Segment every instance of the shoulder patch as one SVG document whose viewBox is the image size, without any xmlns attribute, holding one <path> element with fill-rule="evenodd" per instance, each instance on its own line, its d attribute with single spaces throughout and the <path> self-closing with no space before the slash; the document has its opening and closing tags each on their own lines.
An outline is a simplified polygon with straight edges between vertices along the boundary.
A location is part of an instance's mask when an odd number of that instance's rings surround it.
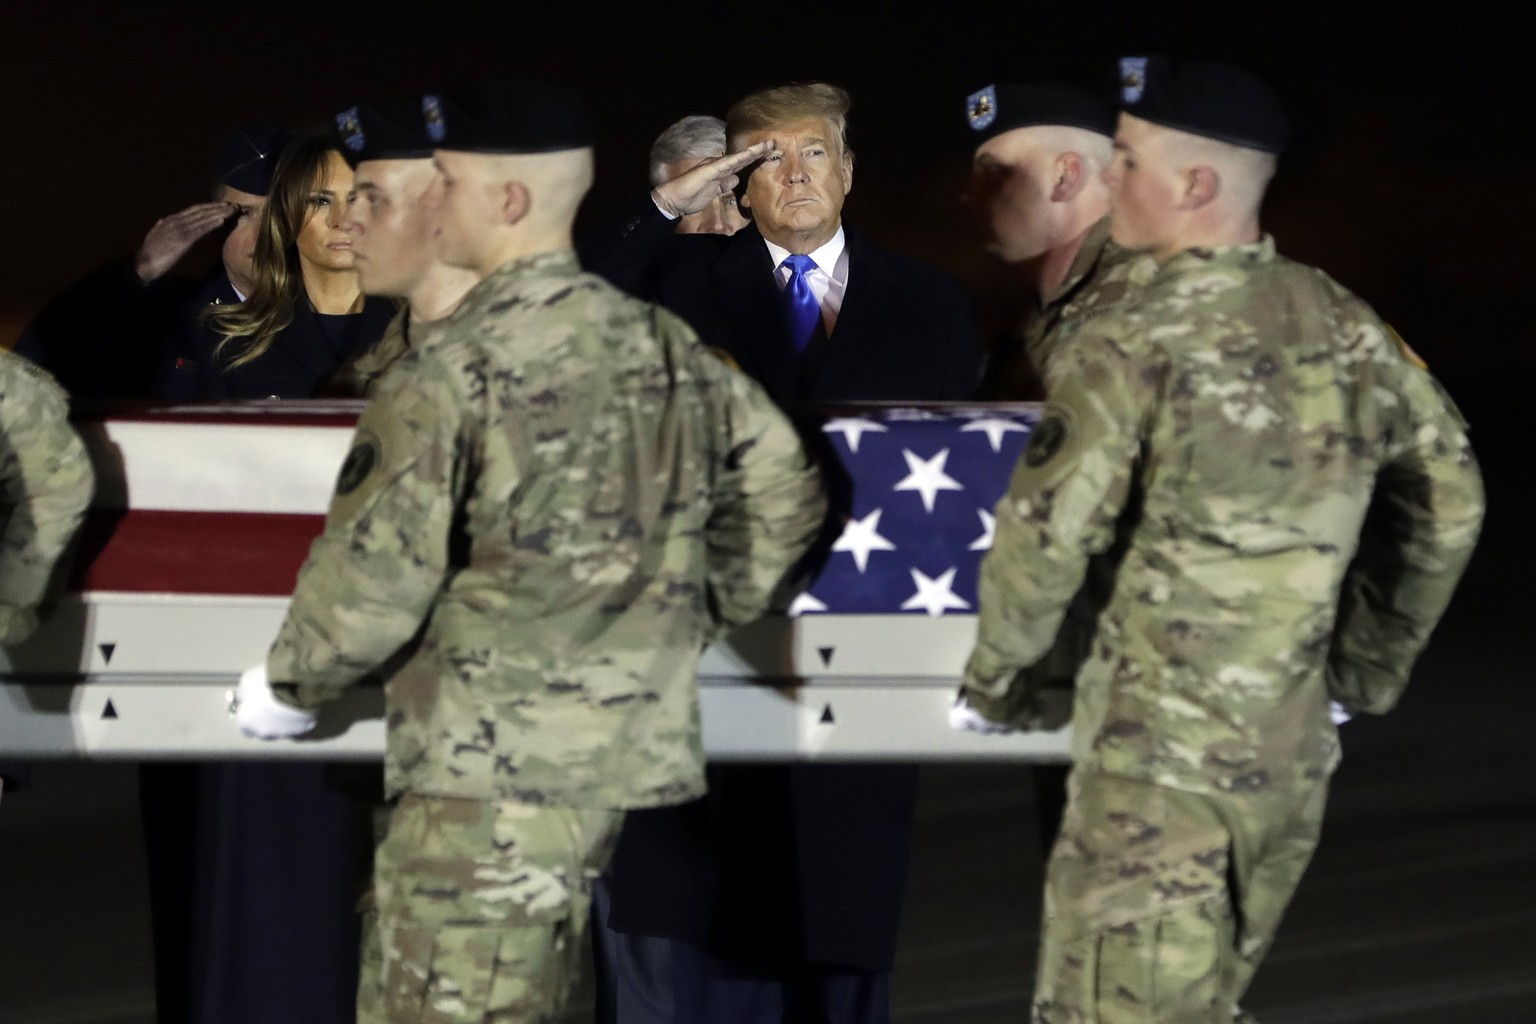
<svg viewBox="0 0 1536 1024">
<path fill-rule="evenodd" d="M 337 480 L 336 493 L 341 496 L 349 495 L 367 478 L 378 464 L 382 454 L 382 447 L 378 438 L 370 431 L 363 430 L 359 432 L 349 453 L 343 463 Z"/>
<path fill-rule="evenodd" d="M 1068 436 L 1068 428 L 1066 418 L 1055 412 L 1050 412 L 1035 427 L 1030 434 L 1023 456 L 1026 467 L 1037 468 L 1047 463 L 1059 453 L 1065 444 Z"/>
</svg>

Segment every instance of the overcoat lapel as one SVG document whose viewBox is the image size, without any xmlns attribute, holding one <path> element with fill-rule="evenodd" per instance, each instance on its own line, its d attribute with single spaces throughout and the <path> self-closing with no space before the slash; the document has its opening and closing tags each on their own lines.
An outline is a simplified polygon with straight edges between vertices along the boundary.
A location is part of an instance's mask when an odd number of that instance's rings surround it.
<svg viewBox="0 0 1536 1024">
<path fill-rule="evenodd" d="M 777 401 L 784 402 L 800 396 L 798 357 L 789 338 L 778 290 L 772 279 L 773 267 L 765 244 L 755 227 L 748 227 L 732 237 L 711 275 L 715 304 L 738 347 L 735 354 L 744 371 L 758 380 Z"/>
<path fill-rule="evenodd" d="M 809 399 L 846 389 L 846 382 L 866 378 L 881 355 L 880 340 L 893 332 L 890 323 L 897 278 L 876 248 L 844 223 L 849 267 L 849 280 L 835 328 L 826 342 L 806 351 L 802 394 Z"/>
</svg>

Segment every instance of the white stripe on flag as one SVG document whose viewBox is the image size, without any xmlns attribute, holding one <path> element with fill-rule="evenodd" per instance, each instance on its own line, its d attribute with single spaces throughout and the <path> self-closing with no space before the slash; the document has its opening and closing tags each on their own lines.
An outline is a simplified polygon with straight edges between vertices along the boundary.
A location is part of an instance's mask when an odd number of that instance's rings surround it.
<svg viewBox="0 0 1536 1024">
<path fill-rule="evenodd" d="M 102 424 L 108 443 L 104 459 L 98 459 L 98 487 L 94 506 L 166 511 L 324 514 L 328 508 L 337 475 L 353 433 L 353 427 L 267 424 L 163 423 L 113 419 Z"/>
</svg>

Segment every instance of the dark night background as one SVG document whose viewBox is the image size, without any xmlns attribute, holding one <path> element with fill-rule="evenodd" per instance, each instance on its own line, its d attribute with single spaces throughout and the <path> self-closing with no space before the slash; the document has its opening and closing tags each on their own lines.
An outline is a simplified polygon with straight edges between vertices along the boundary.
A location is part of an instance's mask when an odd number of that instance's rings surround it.
<svg viewBox="0 0 1536 1024">
<path fill-rule="evenodd" d="M 1298 139 L 1271 194 L 1265 223 L 1286 255 L 1323 268 L 1375 306 L 1425 358 L 1467 415 L 1486 478 L 1491 515 L 1467 581 L 1398 716 L 1348 727 L 1345 763 L 1319 861 L 1297 904 L 1289 964 L 1298 991 L 1330 979 L 1297 949 L 1325 949 L 1354 908 L 1419 935 L 1443 921 L 1500 920 L 1527 952 L 1510 961 L 1495 928 L 1399 970 L 1491 990 L 1505 974 L 1446 973 L 1456 956 L 1512 967 L 1511 1013 L 1426 1014 L 1426 1022 L 1536 1020 L 1531 945 L 1536 808 L 1528 722 L 1535 711 L 1530 584 L 1536 504 L 1528 478 L 1536 336 L 1527 240 L 1536 236 L 1536 85 L 1529 34 L 1490 3 L 1259 3 L 796 0 L 728 5 L 495 4 L 217 3 L 188 4 L 0 3 L 0 67 L 7 148 L 0 164 L 0 343 L 8 344 L 47 296 L 109 258 L 130 253 L 156 218 L 207 197 L 210 152 L 223 126 L 240 121 L 317 122 L 354 103 L 513 74 L 556 76 L 583 90 L 599 116 L 598 183 L 587 212 L 597 216 L 644 188 L 647 146 L 658 131 L 683 113 L 723 112 L 743 92 L 792 80 L 829 79 L 851 90 L 850 140 L 858 158 L 846 216 L 882 243 L 928 258 L 969 284 L 990 330 L 1002 329 L 1019 306 L 1007 274 L 979 252 L 958 202 L 970 156 L 961 129 L 964 96 L 996 79 L 1066 79 L 1100 85 L 1116 56 L 1150 51 L 1236 60 L 1267 76 L 1295 116 Z M 928 807 L 959 853 L 918 849 L 914 877 L 939 878 L 946 858 L 992 846 L 996 816 L 956 822 Z M 1423 876 L 1380 886 L 1348 871 L 1366 862 L 1414 863 L 1429 846 L 1463 848 Z M 978 796 L 970 776 L 934 774 L 936 794 L 1013 814 L 1015 805 Z M 897 977 L 920 978 L 931 962 L 938 986 L 963 984 L 950 961 L 909 951 Z M 1259 1001 L 1281 1006 L 1288 962 L 1282 952 L 1260 977 Z M 934 897 L 909 909 L 914 930 L 955 931 Z M 1385 1007 L 1380 1015 L 1293 1011 L 1290 1021 L 1421 1020 Z M 995 893 L 978 882 L 942 897 L 988 907 Z M 934 1021 L 992 1020 L 936 1011 Z M 996 915 L 1029 916 L 1004 898 Z M 1486 892 L 1463 888 L 1480 870 Z M 1008 955 L 1033 955 L 1018 936 Z M 204 245 L 186 269 L 214 257 Z M 1342 993 L 1360 978 L 1332 978 Z"/>
</svg>

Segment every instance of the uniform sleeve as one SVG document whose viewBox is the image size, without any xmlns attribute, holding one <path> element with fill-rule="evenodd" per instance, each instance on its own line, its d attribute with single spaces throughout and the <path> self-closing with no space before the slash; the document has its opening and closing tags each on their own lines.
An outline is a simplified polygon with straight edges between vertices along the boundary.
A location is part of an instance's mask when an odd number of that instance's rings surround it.
<svg viewBox="0 0 1536 1024">
<path fill-rule="evenodd" d="M 450 548 L 456 515 L 472 481 L 478 452 L 468 403 L 437 364 L 423 359 L 408 379 L 396 377 L 368 405 L 359 420 L 351 449 L 341 469 L 324 530 L 301 570 L 291 605 L 267 659 L 268 674 L 281 698 L 309 708 L 337 695 L 342 688 L 372 673 L 418 633 L 450 571 Z"/>
<path fill-rule="evenodd" d="M 650 272 L 676 237 L 676 222 L 663 215 L 648 192 L 636 200 L 618 216 L 583 237 L 580 246 L 580 264 L 587 270 L 603 277 L 612 284 L 637 297 L 650 298 Z"/>
<path fill-rule="evenodd" d="M 1404 360 L 1400 393 L 1412 416 L 1405 443 L 1381 469 L 1362 531 L 1361 543 L 1345 575 L 1327 669 L 1329 696 L 1353 712 L 1383 713 L 1393 707 L 1407 684 L 1409 672 L 1443 613 L 1469 559 L 1480 529 L 1485 507 L 1482 480 L 1461 416 L 1431 375 Z"/>
<path fill-rule="evenodd" d="M 16 342 L 15 351 L 51 373 L 65 391 L 79 399 L 146 397 L 162 346 L 173 327 L 175 305 L 186 296 L 190 284 L 170 275 L 147 285 L 134 272 L 131 257 L 105 265 L 50 300 Z"/>
<path fill-rule="evenodd" d="M 978 586 L 978 638 L 962 679 L 962 695 L 984 715 L 997 721 L 1009 720 L 1030 698 L 1020 674 L 1050 651 L 1067 609 L 1082 586 L 1089 560 L 1109 547 L 1114 538 L 1115 523 L 1128 498 L 1137 467 L 1145 419 L 1154 393 L 1146 383 L 1154 374 L 1104 339 L 1085 339 L 1079 348 L 1080 362 L 1057 389 L 1030 438 L 1003 499 L 997 505 L 994 545 L 982 561 Z"/>
<path fill-rule="evenodd" d="M 39 372 L 24 366 L 19 357 L 0 352 L 0 643 L 11 644 L 25 640 L 37 626 L 37 607 L 44 600 L 55 566 L 82 522 L 93 492 L 94 476 L 85 448 L 69 423 L 67 403 L 61 390 Z"/>
<path fill-rule="evenodd" d="M 700 353 L 699 360 L 716 380 L 715 393 L 721 397 L 717 418 L 716 468 L 713 492 L 714 507 L 706 526 L 708 584 L 716 620 L 725 628 L 755 620 L 768 609 L 778 588 L 820 534 L 827 508 L 818 473 L 793 426 L 757 383 L 713 357 Z"/>
</svg>

